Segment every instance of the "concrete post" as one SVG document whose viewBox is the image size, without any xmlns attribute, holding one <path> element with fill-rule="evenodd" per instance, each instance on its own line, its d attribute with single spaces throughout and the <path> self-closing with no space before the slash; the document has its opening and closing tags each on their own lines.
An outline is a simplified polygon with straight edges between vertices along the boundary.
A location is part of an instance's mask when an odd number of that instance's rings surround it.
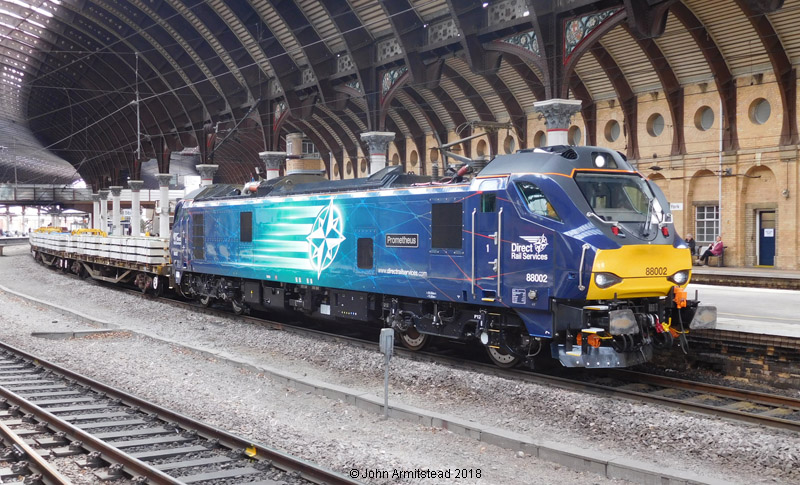
<svg viewBox="0 0 800 485">
<path fill-rule="evenodd" d="M 107 201 L 110 190 L 104 189 L 98 191 L 99 196 L 100 200 L 100 225 L 99 229 L 105 232 L 108 232 L 108 217 L 107 213 L 108 209 Z"/>
<path fill-rule="evenodd" d="M 99 194 L 92 194 L 93 208 L 92 220 L 91 224 L 91 228 L 96 229 L 100 229 L 100 198 Z"/>
<path fill-rule="evenodd" d="M 201 181 L 200 186 L 205 187 L 213 184 L 213 178 L 219 166 L 215 164 L 200 164 L 195 166 L 201 175 Z"/>
<path fill-rule="evenodd" d="M 266 169 L 266 180 L 270 180 L 278 177 L 280 168 L 287 157 L 287 152 L 277 152 L 267 151 L 265 152 L 260 152 L 259 155 L 260 159 L 265 163 Z"/>
<path fill-rule="evenodd" d="M 547 146 L 565 145 L 569 145 L 568 130 L 570 126 L 572 116 L 580 110 L 581 106 L 581 100 L 555 99 L 545 100 L 547 101 L 534 102 L 534 110 L 545 117 L 547 128 Z"/>
<path fill-rule="evenodd" d="M 169 184 L 172 179 L 171 174 L 157 174 L 157 178 L 159 183 L 160 191 L 159 206 L 160 204 L 159 221 L 159 237 L 165 238 L 169 238 L 169 207 L 170 203 L 169 198 Z"/>
<path fill-rule="evenodd" d="M 114 236 L 122 236 L 121 215 L 120 198 L 123 187 L 121 186 L 110 186 L 109 189 L 112 195 L 112 232 Z"/>
<path fill-rule="evenodd" d="M 366 142 L 368 146 L 370 163 L 369 173 L 370 175 L 386 167 L 389 143 L 395 139 L 395 133 L 391 132 L 365 132 L 360 135 L 361 139 Z"/>
<path fill-rule="evenodd" d="M 131 236 L 141 236 L 141 212 L 140 191 L 144 183 L 142 180 L 129 180 L 128 183 L 132 193 L 131 226 Z"/>
</svg>

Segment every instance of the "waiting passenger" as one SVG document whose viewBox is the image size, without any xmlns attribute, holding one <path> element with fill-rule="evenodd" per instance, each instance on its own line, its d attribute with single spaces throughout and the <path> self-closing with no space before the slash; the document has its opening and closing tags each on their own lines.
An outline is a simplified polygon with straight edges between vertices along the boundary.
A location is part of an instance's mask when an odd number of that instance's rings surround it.
<svg viewBox="0 0 800 485">
<path fill-rule="evenodd" d="M 724 246 L 722 241 L 721 236 L 717 236 L 716 241 L 707 249 L 705 251 L 697 262 L 702 265 L 707 265 L 710 256 L 721 256 Z"/>
<path fill-rule="evenodd" d="M 692 234 L 687 234 L 685 240 L 690 250 L 692 257 L 694 257 L 696 252 L 696 242 Z"/>
</svg>

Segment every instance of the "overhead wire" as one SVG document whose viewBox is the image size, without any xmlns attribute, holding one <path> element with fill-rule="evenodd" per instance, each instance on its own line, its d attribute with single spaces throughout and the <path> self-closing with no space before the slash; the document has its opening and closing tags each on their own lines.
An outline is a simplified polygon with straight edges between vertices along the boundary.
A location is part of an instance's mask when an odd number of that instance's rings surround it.
<svg viewBox="0 0 800 485">
<path fill-rule="evenodd" d="M 453 100 L 459 99 L 463 102 L 469 99 L 462 96 L 463 97 L 457 97 Z M 197 81 L 197 83 L 207 82 L 206 78 L 201 80 Z M 413 83 L 408 83 L 408 87 L 415 87 Z M 163 93 L 159 93 L 152 96 L 155 97 L 165 94 Z M 185 89 L 184 85 L 174 89 Z M 249 65 L 240 67 L 240 69 L 243 69 L 249 66 Z M 360 26 L 356 28 L 364 28 L 366 27 Z M 606 73 L 599 73 L 599 75 L 603 75 Z M 372 92 L 371 94 L 376 94 L 376 92 Z M 368 93 L 365 89 L 365 93 Z M 426 109 L 421 107 L 420 109 Z M 170 94 L 175 94 L 173 93 L 167 93 Z M 255 64 L 250 64 L 251 66 Z M 130 34 L 133 35 L 135 34 Z M 324 40 L 319 40 L 322 41 Z"/>
</svg>

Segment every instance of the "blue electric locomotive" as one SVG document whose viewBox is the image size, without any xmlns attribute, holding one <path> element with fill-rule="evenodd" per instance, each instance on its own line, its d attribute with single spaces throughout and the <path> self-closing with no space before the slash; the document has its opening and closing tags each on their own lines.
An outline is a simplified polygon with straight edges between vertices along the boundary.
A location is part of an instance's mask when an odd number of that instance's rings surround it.
<svg viewBox="0 0 800 485">
<path fill-rule="evenodd" d="M 570 367 L 625 367 L 650 360 L 654 348 L 670 346 L 675 337 L 682 338 L 693 319 L 707 323 L 715 319 L 715 311 L 685 297 L 691 271 L 691 255 L 674 228 L 668 202 L 658 188 L 640 175 L 618 152 L 596 147 L 547 147 L 497 157 L 469 181 L 457 176 L 438 183 L 391 166 L 363 179 L 331 181 L 305 175 L 293 175 L 261 183 L 251 192 L 243 194 L 233 186 L 213 185 L 182 201 L 177 207 L 170 245 L 174 282 L 181 292 L 207 305 L 216 300 L 229 301 L 236 313 L 251 308 L 298 311 L 321 318 L 375 322 L 395 328 L 404 346 L 420 350 L 432 336 L 481 342 L 494 362 L 504 367 L 551 357 Z"/>
</svg>

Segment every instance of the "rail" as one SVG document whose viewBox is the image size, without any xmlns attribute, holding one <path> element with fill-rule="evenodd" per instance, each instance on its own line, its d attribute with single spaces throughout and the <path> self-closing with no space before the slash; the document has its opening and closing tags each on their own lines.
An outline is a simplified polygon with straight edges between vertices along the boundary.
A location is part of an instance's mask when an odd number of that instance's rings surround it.
<svg viewBox="0 0 800 485">
<path fill-rule="evenodd" d="M 283 452 L 226 432 L 61 367 L 0 341 L 0 357 L 7 371 L 0 378 L 0 396 L 10 412 L 20 415 L 30 415 L 36 423 L 47 423 L 38 429 L 62 433 L 59 444 L 69 445 L 70 450 L 89 453 L 84 465 L 97 468 L 94 474 L 102 480 L 127 477 L 135 483 L 149 483 L 155 485 L 173 485 L 198 482 L 227 484 L 257 482 L 274 471 L 294 477 L 293 483 L 308 483 L 334 485 L 358 485 L 357 481 Z M 81 402 L 84 410 L 92 406 L 95 415 L 74 415 Z M 155 462 L 166 457 L 174 459 L 167 466 Z M 164 444 L 182 443 L 183 447 L 165 449 Z M 41 391 L 46 388 L 59 396 L 55 399 Z M 264 466 L 250 467 L 253 461 L 261 462 Z M 198 452 L 213 455 L 202 458 L 197 457 Z M 61 449 L 53 449 L 51 453 L 58 457 Z M 216 465 L 223 462 L 227 464 L 220 470 Z M 118 420 L 120 414 L 128 419 Z M 269 481 L 259 483 L 279 483 Z"/>
</svg>

